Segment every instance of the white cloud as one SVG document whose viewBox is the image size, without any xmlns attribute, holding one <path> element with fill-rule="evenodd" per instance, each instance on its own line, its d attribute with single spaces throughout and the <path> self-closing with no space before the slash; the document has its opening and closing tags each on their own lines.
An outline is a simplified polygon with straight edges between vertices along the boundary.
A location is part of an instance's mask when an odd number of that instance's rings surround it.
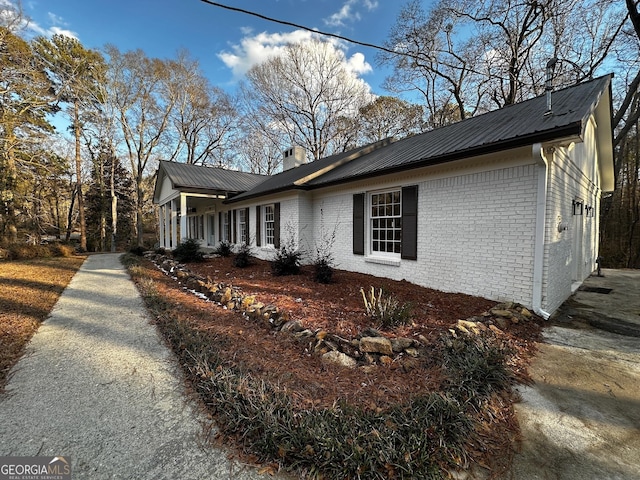
<svg viewBox="0 0 640 480">
<path fill-rule="evenodd" d="M 20 29 L 24 31 L 28 37 L 35 36 L 41 36 L 50 37 L 56 34 L 63 35 L 78 39 L 77 33 L 67 28 L 68 24 L 63 18 L 51 12 L 47 12 L 47 20 L 48 26 L 43 26 L 24 15 L 19 19 L 20 11 L 16 2 L 11 0 L 0 0 L 0 23 L 7 25 L 15 24 Z M 37 3 L 29 2 L 27 6 L 31 9 L 36 7 Z"/>
<path fill-rule="evenodd" d="M 244 37 L 239 44 L 231 46 L 231 50 L 220 52 L 217 56 L 227 67 L 231 69 L 235 78 L 240 78 L 252 67 L 280 54 L 286 45 L 294 43 L 302 43 L 314 38 L 315 34 L 311 32 L 302 30 L 298 30 L 288 33 L 276 33 L 270 34 L 264 32 L 256 35 Z M 345 67 L 357 77 L 372 71 L 372 67 L 365 59 L 364 54 L 357 52 L 348 58 L 344 56 Z M 328 40 L 335 48 L 344 52 L 345 44 L 336 39 Z"/>
<path fill-rule="evenodd" d="M 368 73 L 372 71 L 372 67 L 369 63 L 365 61 L 365 58 L 363 54 L 358 52 L 352 55 L 347 61 L 347 68 L 355 74 L 360 75 Z"/>
<path fill-rule="evenodd" d="M 336 27 L 344 26 L 348 23 L 352 23 L 361 20 L 361 15 L 357 7 L 363 7 L 370 12 L 378 8 L 378 0 L 346 0 L 346 1 L 339 10 L 323 20 L 326 25 Z"/>
<path fill-rule="evenodd" d="M 279 33 L 269 34 L 264 32 L 253 36 L 247 36 L 242 39 L 239 45 L 233 45 L 230 52 L 222 52 L 217 55 L 229 69 L 230 68 L 236 78 L 243 76 L 250 68 L 280 53 L 285 45 L 292 43 L 299 43 L 311 39 L 313 34 L 307 31 L 298 30 L 288 33 Z"/>
</svg>

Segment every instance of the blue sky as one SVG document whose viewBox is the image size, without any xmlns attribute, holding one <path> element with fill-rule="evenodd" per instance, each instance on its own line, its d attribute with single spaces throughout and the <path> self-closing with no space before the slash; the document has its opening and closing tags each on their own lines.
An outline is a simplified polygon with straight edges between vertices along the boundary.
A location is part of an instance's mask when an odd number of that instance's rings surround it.
<svg viewBox="0 0 640 480">
<path fill-rule="evenodd" d="M 29 34 L 50 35 L 54 33 L 63 33 L 78 38 L 85 47 L 99 49 L 109 42 L 123 51 L 142 49 L 148 56 L 163 58 L 173 57 L 179 49 L 186 48 L 200 63 L 203 70 L 213 84 L 231 92 L 247 69 L 289 40 L 310 35 L 296 29 L 206 4 L 198 0 L 22 0 L 24 11 L 31 19 Z M 260 13 L 264 15 L 373 44 L 383 45 L 404 1 L 372 0 L 220 0 L 219 3 Z M 390 71 L 376 66 L 376 49 L 344 43 L 343 49 L 351 67 L 371 88 L 375 94 L 386 94 L 381 84 Z M 0 0 L 1 4 L 16 0 Z"/>
</svg>

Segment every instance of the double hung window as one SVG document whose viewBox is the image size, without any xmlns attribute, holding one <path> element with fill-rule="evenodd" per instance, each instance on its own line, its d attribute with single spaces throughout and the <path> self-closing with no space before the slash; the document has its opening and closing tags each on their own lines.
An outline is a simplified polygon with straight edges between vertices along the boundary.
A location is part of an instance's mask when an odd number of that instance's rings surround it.
<svg viewBox="0 0 640 480">
<path fill-rule="evenodd" d="M 401 190 L 394 190 L 393 191 L 370 193 L 370 248 L 372 254 L 399 256 L 401 252 L 402 228 L 401 205 Z"/>
</svg>

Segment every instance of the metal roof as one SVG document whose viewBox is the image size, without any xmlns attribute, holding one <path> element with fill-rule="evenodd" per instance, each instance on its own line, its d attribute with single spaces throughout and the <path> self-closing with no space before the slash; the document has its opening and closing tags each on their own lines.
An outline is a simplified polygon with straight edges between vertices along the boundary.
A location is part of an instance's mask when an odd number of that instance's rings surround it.
<svg viewBox="0 0 640 480">
<path fill-rule="evenodd" d="M 546 96 L 538 97 L 453 124 L 394 142 L 388 142 L 349 151 L 311 162 L 273 176 L 249 190 L 227 201 L 233 202 L 291 189 L 310 189 L 403 170 L 442 163 L 476 155 L 514 148 L 538 142 L 545 142 L 583 134 L 584 123 L 594 111 L 602 95 L 610 88 L 611 76 L 607 75 L 593 80 L 552 92 L 552 113 L 547 114 Z"/>
<path fill-rule="evenodd" d="M 159 180 L 160 178 L 160 172 L 164 172 L 171 182 L 174 189 L 180 190 L 191 191 L 209 190 L 233 193 L 243 192 L 249 190 L 269 177 L 267 176 L 238 171 L 231 170 L 215 167 L 200 166 L 175 162 L 161 161 L 159 168 Z"/>
</svg>

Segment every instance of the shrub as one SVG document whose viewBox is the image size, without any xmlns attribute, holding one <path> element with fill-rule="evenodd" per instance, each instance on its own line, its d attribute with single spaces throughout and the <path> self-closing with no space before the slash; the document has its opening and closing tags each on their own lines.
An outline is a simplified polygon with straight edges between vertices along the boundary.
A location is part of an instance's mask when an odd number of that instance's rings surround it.
<svg viewBox="0 0 640 480">
<path fill-rule="evenodd" d="M 272 273 L 277 276 L 296 275 L 300 273 L 300 263 L 302 256 L 302 252 L 298 249 L 296 247 L 292 240 L 282 245 L 276 252 L 275 258 L 271 262 Z"/>
<path fill-rule="evenodd" d="M 314 280 L 319 283 L 328 284 L 332 282 L 333 276 L 334 261 L 332 251 L 336 239 L 338 223 L 333 226 L 333 230 L 329 233 L 325 230 L 324 215 L 324 209 L 320 208 L 320 229 L 319 240 L 315 244 L 315 255 L 313 263 L 314 267 Z"/>
<path fill-rule="evenodd" d="M 166 249 L 162 247 L 160 247 L 155 249 L 155 253 L 159 255 L 166 255 Z"/>
<path fill-rule="evenodd" d="M 332 282 L 333 276 L 333 269 L 331 265 L 331 260 L 324 258 L 319 258 L 314 263 L 314 280 L 319 283 L 328 284 Z"/>
<path fill-rule="evenodd" d="M 244 268 L 250 265 L 251 255 L 252 257 L 251 248 L 247 243 L 243 243 L 239 248 L 235 255 L 233 262 L 234 266 L 240 268 Z"/>
<path fill-rule="evenodd" d="M 381 287 L 377 295 L 373 286 L 369 294 L 365 294 L 364 288 L 360 290 L 363 297 L 365 307 L 367 314 L 375 321 L 379 322 L 380 326 L 385 328 L 389 328 L 401 325 L 405 325 L 409 323 L 411 319 L 411 304 L 398 301 L 393 295 L 385 293 Z"/>
<path fill-rule="evenodd" d="M 137 245 L 138 246 L 134 246 L 129 249 L 129 253 L 130 253 L 134 254 L 132 255 L 143 256 L 146 250 L 145 249 L 143 246 Z"/>
<path fill-rule="evenodd" d="M 75 251 L 72 245 L 61 243 L 54 243 L 49 246 L 50 253 L 56 257 L 70 257 L 74 255 Z"/>
<path fill-rule="evenodd" d="M 213 251 L 213 253 L 219 255 L 223 257 L 229 257 L 232 253 L 232 248 L 230 242 L 226 241 L 221 241 L 218 245 Z"/>
<path fill-rule="evenodd" d="M 178 261 L 184 263 L 194 262 L 198 262 L 203 260 L 203 254 L 200 250 L 200 246 L 198 241 L 194 239 L 186 239 L 179 243 L 175 248 L 172 253 L 174 258 Z"/>
<path fill-rule="evenodd" d="M 12 260 L 16 260 L 40 258 L 52 257 L 52 254 L 48 246 L 44 245 L 32 245 L 20 243 L 9 244 L 7 248 L 7 259 Z"/>
</svg>

